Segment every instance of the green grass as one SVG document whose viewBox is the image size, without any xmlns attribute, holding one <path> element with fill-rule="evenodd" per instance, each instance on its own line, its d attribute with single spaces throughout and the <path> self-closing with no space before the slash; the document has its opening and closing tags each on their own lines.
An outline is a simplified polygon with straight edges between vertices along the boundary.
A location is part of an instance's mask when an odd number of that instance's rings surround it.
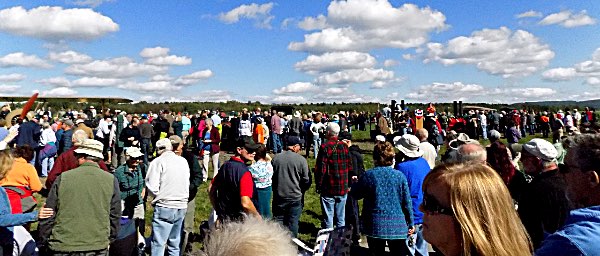
<svg viewBox="0 0 600 256">
<path fill-rule="evenodd" d="M 321 226 L 321 212 L 319 195 L 317 195 L 314 184 L 311 187 L 305 194 L 305 203 L 303 212 L 300 218 L 299 233 L 298 238 L 306 243 L 310 246 L 314 243 L 316 235 Z M 208 187 L 208 182 L 201 185 L 196 196 L 195 225 L 194 232 L 198 232 L 201 222 L 207 220 L 212 208 L 209 201 L 207 189 Z M 353 131 L 353 143 L 359 146 L 363 151 L 363 156 L 366 170 L 373 168 L 372 150 L 375 143 L 370 141 L 369 130 L 365 131 Z M 152 208 L 148 201 L 146 216 L 146 234 L 148 237 L 151 233 Z M 196 239 L 191 242 L 195 251 L 202 248 L 202 243 Z M 524 143 L 534 138 L 542 138 L 539 134 L 535 136 L 528 136 L 520 140 L 520 143 Z M 307 159 L 309 167 L 312 169 L 315 165 L 315 160 L 312 156 Z M 40 203 L 39 206 L 43 205 L 45 198 L 35 195 Z M 228 159 L 229 155 L 222 153 L 221 162 Z M 489 141 L 479 140 L 483 146 L 488 145 Z M 440 151 L 440 155 L 444 153 L 446 149 L 443 146 Z M 33 223 L 32 230 L 37 227 L 37 223 Z M 212 175 L 212 168 L 209 168 L 209 174 Z M 505 143 L 506 139 L 500 139 Z M 300 153 L 304 154 L 305 150 Z M 362 200 L 360 204 L 362 208 Z"/>
</svg>

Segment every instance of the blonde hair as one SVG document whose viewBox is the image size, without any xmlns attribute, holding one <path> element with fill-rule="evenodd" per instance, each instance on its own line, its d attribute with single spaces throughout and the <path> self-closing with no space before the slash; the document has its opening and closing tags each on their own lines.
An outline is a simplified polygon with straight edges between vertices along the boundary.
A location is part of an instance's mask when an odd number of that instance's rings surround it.
<svg viewBox="0 0 600 256">
<path fill-rule="evenodd" d="M 14 162 L 12 161 L 14 160 L 9 150 L 3 150 L 1 151 L 0 152 L 0 180 L 2 180 L 6 177 L 7 173 L 11 170 Z"/>
<path fill-rule="evenodd" d="M 506 186 L 499 175 L 487 165 L 470 163 L 466 164 L 443 165 L 436 167 L 426 177 L 423 184 L 423 191 L 437 180 L 449 188 L 451 208 L 460 227 L 462 238 L 463 256 L 480 255 L 508 256 L 515 255 L 531 255 L 533 248 L 529 237 L 517 214 L 512 199 Z"/>
<path fill-rule="evenodd" d="M 206 240 L 204 246 L 204 253 L 208 256 L 253 256 L 257 255 L 272 256 L 294 256 L 298 255 L 296 244 L 293 243 L 288 230 L 276 222 L 268 220 L 259 220 L 248 215 L 243 222 L 230 222 L 225 224 L 222 228 L 214 230 Z"/>
</svg>

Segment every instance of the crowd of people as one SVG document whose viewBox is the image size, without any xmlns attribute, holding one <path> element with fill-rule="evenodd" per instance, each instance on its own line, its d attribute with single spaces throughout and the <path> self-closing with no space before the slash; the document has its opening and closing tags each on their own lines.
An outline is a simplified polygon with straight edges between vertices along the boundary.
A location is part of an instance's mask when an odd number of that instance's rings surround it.
<svg viewBox="0 0 600 256">
<path fill-rule="evenodd" d="M 290 116 L 278 111 L 244 110 L 229 116 L 220 111 L 199 111 L 195 114 L 169 112 L 132 114 L 121 111 L 100 111 L 90 107 L 83 111 L 66 110 L 54 113 L 49 109 L 27 113 L 26 118 L 0 121 L 0 242 L 2 255 L 159 255 L 203 254 L 211 256 L 236 255 L 299 255 L 293 239 L 298 237 L 306 192 L 313 186 L 320 198 L 322 229 L 349 233 L 350 250 L 359 246 L 365 236 L 371 255 L 384 255 L 386 250 L 396 255 L 561 255 L 600 255 L 600 191 L 600 135 L 595 125 L 597 118 L 593 110 L 550 113 L 535 111 L 473 111 L 460 118 L 430 109 L 416 116 L 384 109 L 376 115 L 377 134 L 372 151 L 373 168 L 366 170 L 363 150 L 353 140 L 353 130 L 366 130 L 368 114 L 342 111 L 334 114 L 295 111 Z M 195 221 L 196 204 L 208 201 L 212 208 L 202 252 L 190 251 L 193 233 L 198 231 Z M 208 182 L 208 198 L 196 198 L 202 182 Z M 35 192 L 45 197 L 45 204 L 38 205 Z M 542 134 L 522 143 L 527 134 Z M 146 223 L 150 223 L 152 234 L 146 234 Z M 314 158 L 314 166 L 309 166 L 308 158 Z M 146 220 L 146 213 L 152 211 L 151 220 Z M 552 142 L 546 140 L 552 129 Z M 30 226 L 38 221 L 36 231 Z"/>
</svg>

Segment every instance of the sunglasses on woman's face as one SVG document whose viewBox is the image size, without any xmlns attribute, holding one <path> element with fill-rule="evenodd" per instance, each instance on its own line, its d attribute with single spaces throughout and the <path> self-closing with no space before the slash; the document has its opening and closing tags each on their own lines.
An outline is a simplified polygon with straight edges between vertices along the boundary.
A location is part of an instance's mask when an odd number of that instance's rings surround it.
<svg viewBox="0 0 600 256">
<path fill-rule="evenodd" d="M 423 210 L 431 214 L 441 214 L 453 216 L 454 214 L 452 209 L 451 208 L 442 206 L 437 200 L 436 198 L 431 195 L 425 193 L 424 196 L 423 200 L 421 205 Z"/>
</svg>

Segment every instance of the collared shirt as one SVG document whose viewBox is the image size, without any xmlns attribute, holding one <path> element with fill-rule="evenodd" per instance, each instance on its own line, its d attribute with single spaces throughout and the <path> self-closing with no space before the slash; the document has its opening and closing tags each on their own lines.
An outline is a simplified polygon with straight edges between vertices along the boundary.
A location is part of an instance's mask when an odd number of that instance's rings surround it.
<svg viewBox="0 0 600 256">
<path fill-rule="evenodd" d="M 571 211 L 565 225 L 555 233 L 547 237 L 542 244 L 541 248 L 535 252 L 535 256 L 552 255 L 600 255 L 600 246 L 597 241 L 600 241 L 600 206 L 591 206 L 593 207 L 584 208 Z"/>
<path fill-rule="evenodd" d="M 327 140 L 327 142 L 321 145 L 317 159 L 315 171 L 315 177 L 317 189 L 321 190 L 321 194 L 326 196 L 345 195 L 348 190 L 348 173 L 352 171 L 352 163 L 348 147 L 345 143 L 338 141 L 338 137 L 332 137 Z"/>
</svg>

